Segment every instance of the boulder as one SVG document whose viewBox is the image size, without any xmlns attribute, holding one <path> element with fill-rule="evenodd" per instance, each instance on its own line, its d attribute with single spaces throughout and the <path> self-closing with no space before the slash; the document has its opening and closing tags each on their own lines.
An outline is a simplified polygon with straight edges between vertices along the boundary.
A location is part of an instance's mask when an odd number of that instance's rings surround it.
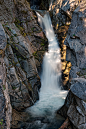
<svg viewBox="0 0 86 129">
<path fill-rule="evenodd" d="M 79 98 L 75 96 L 75 101 L 73 101 L 73 104 L 72 102 L 68 110 L 67 114 L 70 120 L 77 129 L 85 129 L 86 127 L 86 102 L 85 102 Z"/>
<path fill-rule="evenodd" d="M 69 109 L 67 113 L 67 115 L 68 115 L 70 120 L 75 126 L 76 127 L 79 129 L 85 129 L 86 127 L 86 117 L 84 113 L 83 115 L 83 112 L 78 106 L 70 105 Z"/>
<path fill-rule="evenodd" d="M 79 79 L 76 78 L 72 80 L 74 84 L 71 85 L 70 89 L 73 94 L 79 98 L 85 101 L 86 101 L 86 79 L 82 78 L 77 78 Z M 75 84 L 74 82 L 75 80 Z M 72 82 L 71 81 L 71 83 L 72 83 Z"/>
<path fill-rule="evenodd" d="M 65 103 L 62 108 L 57 111 L 57 113 L 58 113 L 65 117 L 66 118 L 68 117 L 72 124 L 73 127 L 74 125 L 74 129 L 85 129 L 86 127 L 86 79 L 82 78 L 75 78 L 71 80 L 71 83 L 70 90 L 66 98 Z"/>
</svg>

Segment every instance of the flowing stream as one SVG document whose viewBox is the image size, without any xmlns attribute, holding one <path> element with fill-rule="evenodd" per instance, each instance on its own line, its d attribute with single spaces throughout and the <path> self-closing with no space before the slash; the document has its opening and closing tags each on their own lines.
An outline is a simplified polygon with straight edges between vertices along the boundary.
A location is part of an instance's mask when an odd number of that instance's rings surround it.
<svg viewBox="0 0 86 129">
<path fill-rule="evenodd" d="M 37 117 L 49 116 L 49 118 L 54 118 L 55 111 L 61 107 L 64 103 L 65 98 L 67 94 L 67 91 L 61 90 L 59 81 L 61 78 L 61 66 L 60 51 L 57 39 L 56 38 L 53 29 L 50 17 L 48 11 L 43 17 L 37 12 L 36 12 L 38 17 L 38 21 L 40 24 L 40 25 L 43 30 L 44 31 L 49 43 L 48 48 L 48 52 L 45 53 L 43 61 L 43 67 L 41 77 L 41 88 L 39 94 L 39 101 L 35 103 L 32 107 L 28 108 L 27 112 L 29 112 L 32 116 Z"/>
</svg>

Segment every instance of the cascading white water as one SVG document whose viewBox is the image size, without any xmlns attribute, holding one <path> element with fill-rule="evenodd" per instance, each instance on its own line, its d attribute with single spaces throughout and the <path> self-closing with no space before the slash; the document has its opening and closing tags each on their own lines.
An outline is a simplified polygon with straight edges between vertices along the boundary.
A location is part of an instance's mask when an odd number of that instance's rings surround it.
<svg viewBox="0 0 86 129">
<path fill-rule="evenodd" d="M 51 22 L 51 20 L 48 13 L 47 12 L 44 16 L 44 18 L 37 13 L 38 17 L 38 21 L 39 21 L 41 27 L 43 28 L 43 24 L 44 25 L 46 37 L 47 37 L 49 43 L 48 48 L 48 52 L 46 53 L 45 54 L 43 62 L 43 70 L 41 80 L 42 87 L 41 90 L 42 92 L 44 88 L 46 90 L 50 89 L 49 90 L 51 89 L 56 90 L 58 89 L 58 91 L 60 90 L 59 85 L 59 79 L 61 75 L 61 65 L 60 54 L 60 50 L 58 44 L 58 43 L 54 34 L 53 28 Z"/>
<path fill-rule="evenodd" d="M 50 13 L 46 13 L 43 18 L 39 13 L 37 13 L 38 19 L 38 23 L 39 21 L 40 25 L 44 31 L 48 40 L 49 43 L 48 48 L 48 52 L 46 52 L 43 60 L 43 68 L 41 78 L 41 87 L 40 91 L 39 96 L 40 97 L 38 102 L 35 105 L 28 109 L 28 110 L 32 115 L 37 116 L 43 116 L 47 114 L 48 115 L 52 114 L 59 108 L 64 104 L 64 101 L 67 94 L 67 91 L 61 90 L 60 87 L 59 80 L 61 76 L 61 66 L 60 51 L 57 40 L 54 33 L 51 21 L 49 14 Z"/>
</svg>

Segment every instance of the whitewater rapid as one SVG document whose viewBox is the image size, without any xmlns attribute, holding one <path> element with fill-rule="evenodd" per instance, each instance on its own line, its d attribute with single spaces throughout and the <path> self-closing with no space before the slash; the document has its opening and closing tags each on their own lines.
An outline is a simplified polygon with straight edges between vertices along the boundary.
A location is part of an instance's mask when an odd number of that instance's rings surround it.
<svg viewBox="0 0 86 129">
<path fill-rule="evenodd" d="M 45 53 L 43 61 L 43 65 L 41 77 L 41 88 L 39 94 L 39 101 L 34 104 L 33 106 L 28 109 L 28 112 L 35 116 L 38 116 L 51 115 L 64 104 L 65 99 L 67 95 L 67 91 L 61 90 L 59 81 L 61 78 L 61 63 L 60 50 L 57 39 L 56 39 L 52 25 L 50 17 L 48 12 L 42 17 L 37 11 L 38 21 L 46 36 L 48 40 L 49 45 L 48 46 L 48 52 Z"/>
</svg>

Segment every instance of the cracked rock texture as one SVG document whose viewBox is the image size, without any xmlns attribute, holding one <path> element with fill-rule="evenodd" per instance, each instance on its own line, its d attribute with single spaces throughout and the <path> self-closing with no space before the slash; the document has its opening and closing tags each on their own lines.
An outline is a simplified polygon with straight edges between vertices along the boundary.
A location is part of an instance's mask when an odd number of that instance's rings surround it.
<svg viewBox="0 0 86 129">
<path fill-rule="evenodd" d="M 86 76 L 85 78 L 86 70 L 86 54 L 85 50 L 86 46 L 86 1 L 82 1 L 78 6 L 73 13 L 70 27 L 69 28 L 67 36 L 64 43 L 67 47 L 66 54 L 66 60 L 70 62 L 71 62 L 72 65 L 70 73 L 70 79 L 69 88 L 70 90 L 67 97 L 64 106 L 57 112 L 60 113 L 64 116 L 68 117 L 72 124 L 74 129 L 85 129 L 86 127 Z"/>
<path fill-rule="evenodd" d="M 69 25 L 72 18 L 73 11 L 76 9 L 79 3 L 79 0 L 56 0 L 54 1 L 55 0 L 51 1 L 49 5 L 50 5 L 49 8 L 49 9 L 52 13 L 52 18 L 53 22 L 55 25 L 55 26 L 57 30 L 59 26 L 65 25 Z"/>
<path fill-rule="evenodd" d="M 4 0 L 0 1 L 0 97 L 0 117 L 0 129 L 4 128 L 9 129 L 12 127 L 14 128 L 18 128 L 18 124 L 17 126 L 18 121 L 22 121 L 19 114 L 21 112 L 25 109 L 31 106 L 39 99 L 38 90 L 39 90 L 41 85 L 40 80 L 40 78 L 38 74 L 38 70 L 40 71 L 41 66 L 43 57 L 45 50 L 47 50 L 47 40 L 44 35 L 41 29 L 37 23 L 37 18 L 35 14 L 30 8 L 30 7 L 29 3 L 25 0 L 19 0 L 21 1 L 15 0 L 9 0 L 5 1 Z M 25 113 L 24 117 L 24 119 L 26 115 Z M 18 117 L 19 119 L 16 118 Z"/>
<path fill-rule="evenodd" d="M 48 44 L 46 39 L 41 29 L 37 23 L 37 17 L 35 13 L 30 8 L 30 3 L 25 0 L 1 0 L 0 3 L 0 129 L 21 128 L 21 122 L 24 121 L 27 116 L 23 111 L 27 108 L 31 106 L 39 99 L 38 92 L 40 88 L 40 78 L 38 74 L 38 70 L 40 72 L 42 62 L 44 53 L 47 49 Z M 51 15 L 53 19 L 54 27 L 58 30 L 59 26 L 70 25 L 66 39 L 64 37 L 66 47 L 65 48 L 67 61 L 71 62 L 72 66 L 70 73 L 71 82 L 68 88 L 70 89 L 64 105 L 58 112 L 69 119 L 72 123 L 73 129 L 86 129 L 86 72 L 86 1 L 81 2 L 81 4 L 79 0 L 56 0 L 51 2 L 49 7 Z M 39 126 L 43 124 L 40 122 Z M 40 8 L 43 5 L 41 4 Z M 44 126 L 46 127 L 46 123 Z M 46 7 L 47 9 L 47 4 Z M 71 26 L 70 24 L 71 21 Z M 36 121 L 35 124 L 36 126 Z"/>
</svg>

